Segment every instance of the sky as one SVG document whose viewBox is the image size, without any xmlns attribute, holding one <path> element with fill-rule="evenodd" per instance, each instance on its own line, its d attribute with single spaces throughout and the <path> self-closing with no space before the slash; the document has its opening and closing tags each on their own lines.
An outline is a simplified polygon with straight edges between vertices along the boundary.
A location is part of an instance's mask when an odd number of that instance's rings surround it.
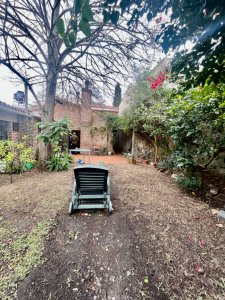
<svg viewBox="0 0 225 300">
<path fill-rule="evenodd" d="M 1 65 L 0 66 L 0 101 L 4 102 L 8 104 L 13 105 L 17 104 L 17 103 L 13 98 L 14 94 L 18 91 L 24 91 L 24 85 L 22 84 L 18 84 L 15 80 L 16 76 L 5 67 Z M 107 91 L 103 97 L 107 105 L 112 105 L 112 100 L 113 96 L 111 94 L 111 97 Z M 125 93 L 126 89 L 129 84 L 128 82 L 121 82 L 122 86 L 122 90 L 123 94 Z M 28 91 L 28 103 L 35 102 L 35 101 L 32 95 Z"/>
<path fill-rule="evenodd" d="M 0 101 L 4 102 L 8 104 L 13 104 L 13 99 L 14 93 L 15 93 L 19 90 L 24 91 L 24 87 L 23 84 L 21 84 L 19 85 L 14 83 L 11 77 L 12 77 L 12 73 L 5 68 L 4 66 L 0 65 Z"/>
</svg>

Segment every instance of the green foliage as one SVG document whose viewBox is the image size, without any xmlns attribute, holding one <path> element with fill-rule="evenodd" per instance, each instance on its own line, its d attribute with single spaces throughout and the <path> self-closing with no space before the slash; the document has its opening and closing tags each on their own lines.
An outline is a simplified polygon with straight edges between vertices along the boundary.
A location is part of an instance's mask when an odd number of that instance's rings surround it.
<svg viewBox="0 0 225 300">
<path fill-rule="evenodd" d="M 38 135 L 38 139 L 42 140 L 46 144 L 50 144 L 52 151 L 50 158 L 46 161 L 46 165 L 49 171 L 58 171 L 67 170 L 72 160 L 71 156 L 67 154 L 68 141 L 68 137 L 70 132 L 69 127 L 69 118 L 63 118 L 59 120 L 51 122 L 42 122 L 37 125 L 41 129 L 41 133 Z"/>
<path fill-rule="evenodd" d="M 91 33 L 90 25 L 88 21 L 84 20 L 81 20 L 79 24 L 79 27 L 82 32 L 87 36 L 89 36 Z"/>
<path fill-rule="evenodd" d="M 171 171 L 175 169 L 176 165 L 176 161 L 175 161 L 173 156 L 171 155 L 168 156 L 162 160 L 157 164 L 157 168 L 160 170 L 169 170 Z"/>
<path fill-rule="evenodd" d="M 46 161 L 47 169 L 50 171 L 63 171 L 68 170 L 69 166 L 72 162 L 72 156 L 66 153 L 60 153 L 58 152 L 54 154 Z"/>
<path fill-rule="evenodd" d="M 100 126 L 102 127 L 92 127 L 90 128 L 90 132 L 92 136 L 99 134 L 101 135 L 105 135 L 107 132 L 107 128 L 104 126 Z"/>
<path fill-rule="evenodd" d="M 111 113 L 107 113 L 109 114 L 106 114 L 106 123 L 107 129 L 112 131 L 116 131 L 120 129 L 120 117 L 119 117 L 116 115 Z"/>
<path fill-rule="evenodd" d="M 41 131 L 37 138 L 41 140 L 46 144 L 50 143 L 56 147 L 61 145 L 65 142 L 65 138 L 67 138 L 70 132 L 69 127 L 69 119 L 65 117 L 57 121 L 49 122 L 42 122 L 38 123 L 38 127 Z"/>
<path fill-rule="evenodd" d="M 58 34 L 62 36 L 65 32 L 65 28 L 64 21 L 63 19 L 57 19 L 56 24 L 56 29 Z"/>
<path fill-rule="evenodd" d="M 202 184 L 201 179 L 200 177 L 196 175 L 197 176 L 188 175 L 184 176 L 178 175 L 178 178 L 177 176 L 176 181 L 180 187 L 186 190 L 192 191 L 196 191 L 200 189 Z"/>
<path fill-rule="evenodd" d="M 88 0 L 74 0 L 74 4 L 72 9 L 71 10 L 71 20 L 69 21 L 67 31 L 65 28 L 65 24 L 63 19 L 61 18 L 57 19 L 56 24 L 55 23 L 57 33 L 59 34 L 63 41 L 66 47 L 71 49 L 75 48 L 77 39 L 77 35 L 78 27 L 85 36 L 89 36 L 91 35 L 91 31 L 90 22 L 94 20 L 93 16 L 93 12 L 91 8 L 90 1 Z"/>
<path fill-rule="evenodd" d="M 114 107 L 118 107 L 120 104 L 122 99 L 121 96 L 121 87 L 119 83 L 117 83 L 115 87 L 115 89 L 113 101 L 113 105 Z"/>
<path fill-rule="evenodd" d="M 34 152 L 32 148 L 26 146 L 26 138 L 25 136 L 22 142 L 18 142 L 10 140 L 0 141 L 0 159 L 6 163 L 6 171 L 13 173 L 14 172 L 18 173 L 22 173 L 25 169 L 25 163 L 29 163 L 33 164 L 35 162 L 34 157 Z M 11 178 L 11 183 L 12 181 L 12 176 Z"/>
<path fill-rule="evenodd" d="M 129 28 L 135 28 L 140 18 L 144 18 L 151 22 L 155 22 L 160 28 L 158 35 L 156 37 L 156 42 L 160 43 L 165 53 L 171 50 L 179 49 L 179 47 L 184 45 L 188 41 L 193 42 L 193 48 L 187 47 L 182 47 L 183 51 L 177 51 L 177 54 L 173 60 L 173 71 L 177 74 L 181 73 L 186 75 L 188 82 L 186 82 L 188 88 L 193 84 L 196 86 L 205 83 L 206 79 L 210 76 L 211 80 L 218 83 L 221 79 L 225 80 L 224 62 L 225 56 L 225 25 L 224 21 L 225 15 L 225 6 L 223 0 L 198 0 L 200 1 L 192 0 L 175 1 L 171 0 L 160 0 L 156 1 L 150 0 L 146 1 L 140 0 L 131 1 L 127 0 L 105 0 L 103 3 L 104 8 L 103 12 L 104 22 L 112 21 L 111 17 L 117 12 L 117 20 L 126 12 L 130 12 L 131 16 L 127 24 Z M 202 68 L 201 73 L 199 70 L 200 64 Z"/>
<path fill-rule="evenodd" d="M 135 80 L 134 84 L 129 88 L 127 96 L 128 96 L 130 103 L 131 109 L 142 104 L 147 105 L 145 106 L 153 105 L 157 103 L 162 103 L 167 99 L 169 98 L 171 92 L 171 88 L 167 86 L 166 86 L 165 82 L 162 86 L 160 86 L 156 89 L 151 88 L 151 81 L 149 81 L 149 78 L 153 78 L 157 77 L 160 72 L 163 72 L 168 71 L 167 69 L 166 63 L 161 63 L 161 64 L 157 66 L 157 70 L 152 70 L 148 68 L 147 67 L 144 71 L 142 70 L 134 69 L 133 72 L 134 72 Z"/>
<path fill-rule="evenodd" d="M 185 169 L 199 167 L 206 167 L 213 158 L 225 149 L 225 136 L 224 127 L 225 105 L 224 107 L 225 84 L 220 84 L 216 85 L 212 83 L 208 85 L 207 83 L 202 87 L 192 88 L 186 92 L 180 91 L 172 100 L 167 109 L 168 115 L 167 121 L 168 131 L 173 141 L 174 145 L 173 153 L 176 158 L 178 168 Z"/>
</svg>

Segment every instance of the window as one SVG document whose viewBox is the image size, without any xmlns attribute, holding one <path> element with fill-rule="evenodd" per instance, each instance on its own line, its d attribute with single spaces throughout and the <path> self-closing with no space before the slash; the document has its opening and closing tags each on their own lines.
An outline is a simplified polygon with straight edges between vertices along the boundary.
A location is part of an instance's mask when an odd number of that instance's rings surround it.
<svg viewBox="0 0 225 300">
<path fill-rule="evenodd" d="M 5 121 L 0 121 L 0 140 L 6 140 L 8 137 L 7 126 L 7 122 Z"/>
<path fill-rule="evenodd" d="M 19 123 L 14 123 L 13 121 L 12 126 L 12 130 L 15 132 L 19 132 Z"/>
</svg>

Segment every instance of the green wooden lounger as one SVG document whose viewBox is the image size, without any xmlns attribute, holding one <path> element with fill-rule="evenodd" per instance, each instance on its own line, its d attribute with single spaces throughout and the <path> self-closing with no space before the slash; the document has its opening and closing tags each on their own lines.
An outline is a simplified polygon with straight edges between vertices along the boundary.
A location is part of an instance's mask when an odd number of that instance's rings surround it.
<svg viewBox="0 0 225 300">
<path fill-rule="evenodd" d="M 74 171 L 75 178 L 72 190 L 72 197 L 71 201 L 69 205 L 69 214 L 71 214 L 77 210 L 82 209 L 107 209 L 108 213 L 112 213 L 112 204 L 110 198 L 110 181 L 108 173 L 108 169 L 102 166 L 90 165 L 86 165 L 82 166 L 75 166 Z"/>
</svg>

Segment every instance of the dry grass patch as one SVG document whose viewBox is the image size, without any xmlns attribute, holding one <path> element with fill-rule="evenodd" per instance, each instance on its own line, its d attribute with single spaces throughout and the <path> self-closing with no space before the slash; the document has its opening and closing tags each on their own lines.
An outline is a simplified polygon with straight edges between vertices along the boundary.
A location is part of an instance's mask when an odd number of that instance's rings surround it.
<svg viewBox="0 0 225 300">
<path fill-rule="evenodd" d="M 1 275 L 0 286 L 0 299 L 11 299 L 12 295 L 16 290 L 17 282 L 21 280 L 36 266 L 40 263 L 43 252 L 44 242 L 54 224 L 54 219 L 59 210 L 67 206 L 68 200 L 70 196 L 70 188 L 72 180 L 71 172 L 62 172 L 54 173 L 33 171 L 35 172 L 25 173 L 21 175 L 14 175 L 14 182 L 10 185 L 9 176 L 1 174 L 1 185 L 0 204 L 1 208 L 0 225 L 0 240 L 1 244 L 0 253 L 0 271 Z"/>
</svg>

